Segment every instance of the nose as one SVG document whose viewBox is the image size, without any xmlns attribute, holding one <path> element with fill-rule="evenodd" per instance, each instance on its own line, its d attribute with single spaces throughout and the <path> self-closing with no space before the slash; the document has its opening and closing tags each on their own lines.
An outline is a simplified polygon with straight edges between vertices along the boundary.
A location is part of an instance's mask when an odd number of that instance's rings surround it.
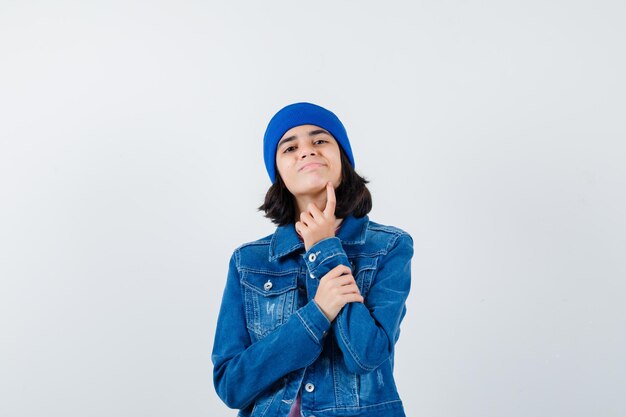
<svg viewBox="0 0 626 417">
<path fill-rule="evenodd" d="M 308 145 L 304 145 L 300 146 L 299 151 L 300 152 L 299 157 L 302 159 L 306 157 L 308 155 L 315 155 L 316 153 L 315 149 L 311 146 L 307 144 Z"/>
</svg>

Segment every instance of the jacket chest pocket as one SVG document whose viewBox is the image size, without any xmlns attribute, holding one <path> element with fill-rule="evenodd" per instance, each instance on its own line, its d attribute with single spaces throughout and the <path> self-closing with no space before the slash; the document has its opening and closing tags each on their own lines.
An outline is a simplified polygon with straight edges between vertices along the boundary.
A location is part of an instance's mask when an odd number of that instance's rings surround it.
<svg viewBox="0 0 626 417">
<path fill-rule="evenodd" d="M 247 329 L 255 334 L 259 339 L 264 337 L 281 325 L 289 318 L 293 311 L 297 289 L 298 270 L 278 275 L 254 271 L 242 271 L 241 279 L 243 291 Z"/>
<path fill-rule="evenodd" d="M 349 256 L 349 260 L 352 268 L 352 274 L 354 277 L 361 294 L 365 297 L 368 292 L 377 268 L 377 264 L 378 256 Z"/>
</svg>

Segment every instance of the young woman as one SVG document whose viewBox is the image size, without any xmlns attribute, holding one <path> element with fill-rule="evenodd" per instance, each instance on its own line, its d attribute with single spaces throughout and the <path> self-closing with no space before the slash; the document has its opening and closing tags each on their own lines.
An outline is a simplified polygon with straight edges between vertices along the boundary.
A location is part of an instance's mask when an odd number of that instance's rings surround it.
<svg viewBox="0 0 626 417">
<path fill-rule="evenodd" d="M 218 395 L 228 407 L 240 410 L 238 416 L 305 417 L 356 416 L 363 417 L 398 417 L 406 415 L 393 378 L 394 348 L 400 333 L 400 324 L 406 312 L 405 302 L 409 293 L 413 244 L 411 236 L 400 228 L 376 223 L 367 216 L 372 204 L 366 181 L 354 171 L 354 159 L 344 126 L 334 113 L 318 105 L 302 102 L 288 105 L 276 113 L 270 121 L 264 136 L 264 161 L 272 184 L 260 208 L 278 227 L 274 233 L 236 248 L 232 254 L 218 319 L 212 354 L 214 384 Z"/>
</svg>

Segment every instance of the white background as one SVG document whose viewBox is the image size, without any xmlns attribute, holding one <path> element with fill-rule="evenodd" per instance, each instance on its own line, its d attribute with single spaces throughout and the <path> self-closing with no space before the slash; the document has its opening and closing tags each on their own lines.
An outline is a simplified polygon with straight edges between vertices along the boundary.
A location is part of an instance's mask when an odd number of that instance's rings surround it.
<svg viewBox="0 0 626 417">
<path fill-rule="evenodd" d="M 281 107 L 294 101 L 310 101 L 333 110 L 346 125 L 359 173 L 369 179 L 374 205 L 370 219 L 406 229 L 415 239 L 412 288 L 396 354 L 396 380 L 408 416 L 510 417 L 581 416 L 625 416 L 626 286 L 626 82 L 626 5 L 621 1 L 453 1 L 401 2 L 345 1 L 215 2 L 207 1 L 0 1 L 0 416 L 235 416 L 213 391 L 210 351 L 230 254 L 237 245 L 271 233 L 275 226 L 257 210 L 270 184 L 262 160 L 262 136 L 270 117 Z"/>
</svg>

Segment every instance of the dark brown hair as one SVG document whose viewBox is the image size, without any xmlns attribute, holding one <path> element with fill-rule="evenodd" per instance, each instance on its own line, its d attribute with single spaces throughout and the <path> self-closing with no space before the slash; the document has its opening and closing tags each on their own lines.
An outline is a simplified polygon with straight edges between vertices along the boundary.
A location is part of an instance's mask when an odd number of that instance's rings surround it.
<svg viewBox="0 0 626 417">
<path fill-rule="evenodd" d="M 341 183 L 335 190 L 336 199 L 335 218 L 344 218 L 350 214 L 358 218 L 363 217 L 372 210 L 372 198 L 366 184 L 370 182 L 357 173 L 350 163 L 341 146 L 339 146 L 341 162 Z M 268 190 L 263 204 L 258 207 L 258 211 L 264 211 L 266 217 L 279 226 L 295 223 L 296 213 L 296 207 L 295 198 L 285 185 L 277 169 L 276 170 L 276 180 Z"/>
</svg>

